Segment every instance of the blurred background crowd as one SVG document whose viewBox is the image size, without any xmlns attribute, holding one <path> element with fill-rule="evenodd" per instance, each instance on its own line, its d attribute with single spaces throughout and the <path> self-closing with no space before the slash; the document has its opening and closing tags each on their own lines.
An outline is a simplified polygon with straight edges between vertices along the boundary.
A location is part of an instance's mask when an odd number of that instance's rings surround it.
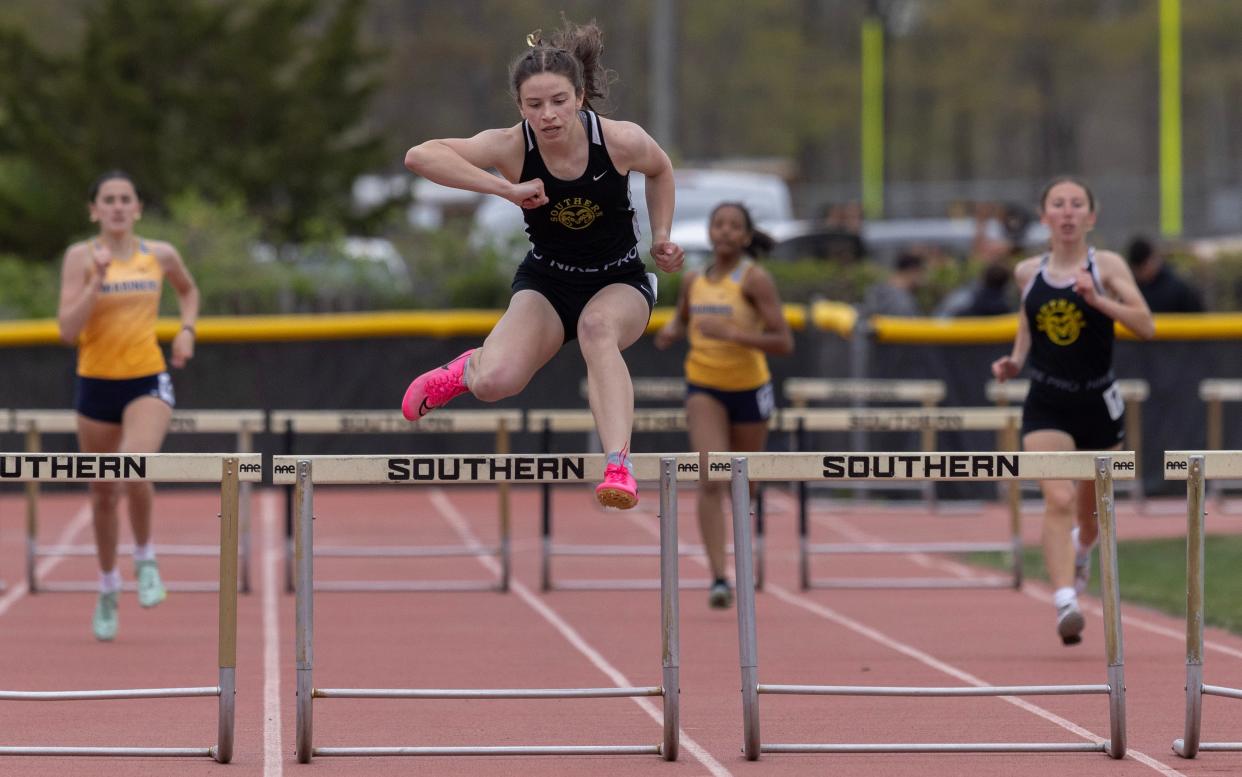
<svg viewBox="0 0 1242 777">
<path fill-rule="evenodd" d="M 1163 0 L 758 0 L 720 4 L 674 0 L 568 1 L 556 6 L 532 0 L 177 0 L 6 0 L 0 7 L 0 320 L 54 316 L 60 256 L 68 243 L 91 233 L 85 206 L 87 185 L 103 170 L 120 167 L 133 174 L 147 203 L 141 233 L 177 244 L 202 288 L 205 315 L 502 306 L 524 244 L 518 210 L 507 203 L 438 187 L 403 171 L 403 151 L 421 140 L 514 123 L 519 117 L 505 86 L 508 66 L 533 28 L 557 26 L 562 9 L 572 20 L 596 19 L 605 33 L 605 64 L 616 72 L 610 115 L 642 123 L 675 159 L 678 203 L 674 236 L 695 263 L 707 255 L 706 214 L 720 200 L 744 201 L 777 244 L 768 264 L 789 303 L 820 297 L 853 303 L 864 312 L 914 316 L 988 316 L 1017 310 L 1010 270 L 1017 259 L 1040 251 L 1046 234 L 1034 206 L 1041 184 L 1057 173 L 1079 174 L 1091 183 L 1101 206 L 1095 243 L 1126 255 L 1154 312 L 1235 311 L 1242 302 L 1242 2 L 1209 0 L 1178 3 L 1176 219 L 1166 209 L 1171 187 L 1160 151 L 1169 138 L 1166 70 L 1160 68 Z M 633 175 L 634 202 L 642 206 L 642 177 Z"/>
</svg>

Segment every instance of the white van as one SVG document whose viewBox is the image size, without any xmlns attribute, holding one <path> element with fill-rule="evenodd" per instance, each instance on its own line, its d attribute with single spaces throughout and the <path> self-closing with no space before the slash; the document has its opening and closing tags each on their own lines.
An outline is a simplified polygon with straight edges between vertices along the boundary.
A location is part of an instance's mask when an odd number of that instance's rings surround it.
<svg viewBox="0 0 1242 777">
<path fill-rule="evenodd" d="M 672 239 L 693 255 L 697 249 L 707 245 L 707 221 L 712 209 L 722 201 L 741 202 L 747 206 L 758 225 L 787 221 L 794 216 L 789 188 L 783 179 L 776 175 L 760 173 L 706 169 L 674 169 L 676 196 Z M 481 201 L 475 213 L 470 239 L 471 246 L 478 249 L 489 245 L 503 251 L 515 246 L 522 250 L 514 259 L 519 261 L 529 246 L 524 239 L 524 224 L 520 208 L 498 196 L 486 195 Z M 650 226 L 645 197 L 645 176 L 633 172 L 629 178 L 632 201 L 642 236 L 639 247 L 645 256 L 650 239 Z"/>
</svg>

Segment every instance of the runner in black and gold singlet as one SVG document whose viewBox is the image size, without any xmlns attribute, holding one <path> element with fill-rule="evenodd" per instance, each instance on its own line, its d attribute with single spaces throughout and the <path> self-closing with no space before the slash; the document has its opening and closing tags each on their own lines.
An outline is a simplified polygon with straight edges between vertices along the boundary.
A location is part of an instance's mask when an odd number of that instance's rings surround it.
<svg viewBox="0 0 1242 777">
<path fill-rule="evenodd" d="M 656 298 L 655 276 L 647 273 L 637 247 L 639 234 L 629 196 L 628 174 L 645 174 L 651 234 L 651 254 L 659 270 L 676 273 L 683 261 L 683 251 L 669 239 L 674 205 L 673 168 L 666 154 L 639 125 L 600 117 L 591 104 L 606 98 L 608 77 L 600 61 L 603 40 L 596 24 L 577 25 L 568 21 L 547 43 L 538 32 L 528 36 L 529 49 L 512 63 L 509 84 L 523 121 L 509 128 L 487 130 L 470 138 L 429 140 L 407 151 L 406 168 L 441 185 L 503 197 L 523 209 L 531 249 L 514 276 L 510 305 L 480 347 L 471 349 L 444 365 L 426 372 L 411 381 L 402 400 L 403 415 L 413 422 L 466 391 L 487 403 L 517 394 L 566 342 L 576 339 L 586 364 L 589 401 L 608 462 L 595 496 L 602 506 L 626 509 L 638 504 L 638 494 L 628 454 L 633 415 L 633 388 L 622 353 L 644 333 Z"/>
<path fill-rule="evenodd" d="M 1123 437 L 1123 405 L 1115 383 L 1112 361 L 1115 321 L 1145 339 L 1154 335 L 1153 319 L 1125 260 L 1115 253 L 1090 249 L 1086 239 L 1096 220 L 1095 199 L 1087 185 L 1073 178 L 1057 178 L 1046 187 L 1040 199 L 1041 218 L 1051 232 L 1049 253 L 1026 259 L 1015 267 L 1016 284 L 1023 289 L 1022 311 L 1012 352 L 992 363 L 992 373 L 1000 382 L 1017 376 L 1026 366 L 1031 386 L 1023 408 L 1023 447 L 1031 451 L 1096 450 L 1119 449 Z M 1098 536 L 1094 484 L 1068 481 L 1041 481 L 1045 504 L 1043 543 L 1046 567 L 1054 590 L 1058 633 L 1065 645 L 1080 643 L 1085 621 L 1076 597 L 1086 589 L 1094 545 Z"/>
</svg>

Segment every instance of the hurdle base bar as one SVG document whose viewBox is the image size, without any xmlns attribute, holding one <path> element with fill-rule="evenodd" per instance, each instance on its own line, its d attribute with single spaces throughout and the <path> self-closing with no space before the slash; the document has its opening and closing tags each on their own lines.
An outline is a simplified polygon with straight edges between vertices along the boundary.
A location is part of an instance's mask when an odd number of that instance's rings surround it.
<svg viewBox="0 0 1242 777">
<path fill-rule="evenodd" d="M 759 750 L 764 753 L 977 753 L 1023 752 L 1028 753 L 1075 752 L 1107 752 L 1108 742 L 1089 743 L 916 743 L 836 744 L 761 744 Z"/>
<path fill-rule="evenodd" d="M 988 552 L 1012 552 L 1013 548 L 1012 543 L 988 542 L 956 542 L 894 543 L 876 543 L 843 544 L 839 543 L 825 543 L 807 544 L 807 554 L 841 554 L 845 555 L 860 554 L 957 553 Z"/>
<path fill-rule="evenodd" d="M 1217 686 L 1204 684 L 1202 687 L 1202 693 L 1205 695 L 1213 695 L 1238 699 L 1242 699 L 1242 689 L 1221 686 Z"/>
<path fill-rule="evenodd" d="M 661 549 L 656 545 L 551 545 L 548 551 L 548 555 L 569 557 L 576 556 L 649 556 L 658 557 Z M 680 548 L 677 554 L 682 557 L 703 557 L 706 552 L 704 547 L 700 545 L 687 545 Z M 726 545 L 726 554 L 732 554 L 733 550 L 732 543 Z"/>
<path fill-rule="evenodd" d="M 33 553 L 37 558 L 50 557 L 82 556 L 91 557 L 97 556 L 97 547 L 93 545 L 76 544 L 78 545 L 63 545 L 43 546 L 36 549 Z M 219 546 L 211 545 L 161 545 L 157 548 L 159 556 L 188 556 L 219 557 Z M 117 557 L 133 555 L 133 546 L 122 546 L 117 549 Z"/>
<path fill-rule="evenodd" d="M 55 581 L 53 582 L 38 582 L 38 589 L 33 589 L 30 593 L 99 593 L 99 581 Z M 219 591 L 219 584 L 215 582 L 199 581 L 165 581 L 164 586 L 167 591 L 183 593 L 215 593 Z M 134 592 L 138 589 L 135 582 L 123 582 L 121 590 L 125 592 Z"/>
<path fill-rule="evenodd" d="M 614 579 L 610 580 L 572 579 L 551 583 L 546 590 L 571 591 L 644 590 L 661 590 L 661 581 L 657 579 Z M 679 584 L 679 590 L 708 590 L 715 581 L 705 580 L 682 580 Z"/>
<path fill-rule="evenodd" d="M 312 755 L 317 756 L 453 756 L 486 755 L 506 756 L 577 755 L 662 755 L 662 747 L 658 745 L 601 745 L 597 746 L 530 746 L 426 747 L 338 747 L 312 748 Z"/>
<path fill-rule="evenodd" d="M 58 691 L 14 691 L 0 690 L 0 701 L 48 701 L 171 698 L 206 697 L 219 696 L 222 690 L 218 687 L 186 687 L 178 688 L 126 689 L 108 690 Z"/>
<path fill-rule="evenodd" d="M 1111 687 L 1105 684 L 1081 685 L 999 686 L 838 686 L 775 684 L 760 684 L 756 687 L 761 694 L 871 696 L 954 697 L 1108 694 Z"/>
<path fill-rule="evenodd" d="M 312 689 L 312 695 L 316 698 L 415 699 L 551 699 L 574 698 L 603 698 L 664 696 L 664 689 L 659 686 L 642 687 L 556 688 L 460 689 L 394 689 L 326 688 Z"/>
<path fill-rule="evenodd" d="M 389 557 L 445 558 L 454 557 L 494 557 L 500 555 L 500 548 L 496 546 L 475 546 L 462 545 L 458 546 L 391 546 L 379 547 L 357 546 L 317 546 L 314 551 L 314 558 L 326 557 L 350 558 Z"/>
<path fill-rule="evenodd" d="M 493 592 L 506 590 L 502 583 L 493 581 L 455 581 L 451 580 L 407 581 L 374 581 L 342 580 L 340 581 L 316 581 L 313 586 L 314 591 L 333 592 Z"/>
<path fill-rule="evenodd" d="M 1242 751 L 1242 742 L 1201 742 L 1198 746 L 1197 751 L 1206 751 L 1225 752 Z M 1179 755 L 1186 757 L 1193 757 L 1184 754 L 1184 740 L 1179 738 L 1174 741 L 1173 746 L 1173 750 Z"/>
<path fill-rule="evenodd" d="M 0 756 L 105 756 L 128 757 L 206 757 L 215 758 L 214 748 L 187 748 L 97 747 L 36 747 L 0 746 Z"/>
<path fill-rule="evenodd" d="M 912 578 L 824 578 L 810 580 L 805 588 L 820 590 L 843 589 L 954 589 L 999 588 L 1014 589 L 1013 578 L 990 577 L 970 578 Z"/>
</svg>

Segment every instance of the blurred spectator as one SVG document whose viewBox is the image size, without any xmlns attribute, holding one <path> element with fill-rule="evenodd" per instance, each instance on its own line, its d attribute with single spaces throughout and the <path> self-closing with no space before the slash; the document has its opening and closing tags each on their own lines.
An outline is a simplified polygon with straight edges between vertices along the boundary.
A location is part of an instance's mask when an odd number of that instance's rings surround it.
<svg viewBox="0 0 1242 777">
<path fill-rule="evenodd" d="M 1204 312 L 1204 305 L 1200 293 L 1165 264 L 1163 257 L 1148 239 L 1137 235 L 1131 241 L 1127 249 L 1127 259 L 1139 288 L 1153 313 L 1162 312 L 1179 313 Z"/>
<path fill-rule="evenodd" d="M 935 315 L 942 317 L 1002 315 L 1016 311 L 1015 301 L 1010 298 L 1009 291 L 1012 272 L 1005 263 L 995 262 L 985 266 L 979 276 L 973 283 L 959 287 L 948 294 L 937 308 Z"/>
<path fill-rule="evenodd" d="M 924 284 L 926 272 L 924 257 L 908 251 L 900 254 L 896 261 L 894 270 L 886 280 L 870 286 L 865 293 L 861 311 L 866 315 L 881 315 L 915 317 L 923 315 L 915 295 L 916 290 Z"/>
<path fill-rule="evenodd" d="M 975 234 L 972 252 L 974 256 L 988 263 L 1006 259 L 1023 258 L 1027 249 L 1024 238 L 1033 218 L 1031 212 L 1023 206 L 1013 203 L 978 203 L 975 208 Z"/>
<path fill-rule="evenodd" d="M 862 226 L 863 214 L 861 206 L 857 201 L 852 202 L 831 204 L 823 209 L 823 222 L 825 229 L 822 234 L 817 235 L 813 252 L 817 258 L 845 262 L 857 262 L 868 256 L 868 249 L 862 238 Z"/>
</svg>

